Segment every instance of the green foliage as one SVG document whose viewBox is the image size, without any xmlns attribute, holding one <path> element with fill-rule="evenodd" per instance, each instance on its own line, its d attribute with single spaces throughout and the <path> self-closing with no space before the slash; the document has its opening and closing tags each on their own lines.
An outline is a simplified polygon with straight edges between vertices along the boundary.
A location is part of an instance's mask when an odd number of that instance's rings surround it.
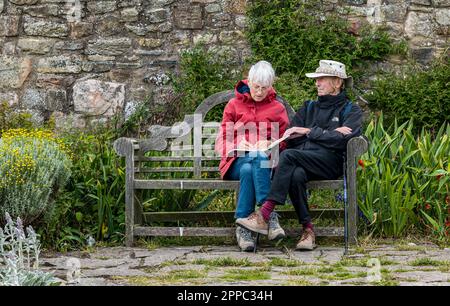
<svg viewBox="0 0 450 306">
<path fill-rule="evenodd" d="M 391 52 L 398 52 L 399 48 L 394 45 L 386 32 L 379 28 L 372 28 L 366 25 L 360 29 L 359 37 L 349 32 L 349 24 L 347 20 L 339 16 L 336 12 L 325 14 L 321 2 L 308 0 L 264 0 L 262 1 L 253 1 L 249 7 L 247 13 L 249 20 L 247 35 L 255 57 L 252 61 L 264 59 L 272 63 L 280 77 L 284 78 L 285 73 L 295 74 L 304 79 L 304 73 L 314 71 L 320 59 L 331 59 L 343 62 L 347 65 L 350 72 L 355 65 L 360 66 L 369 60 L 379 60 Z M 307 96 L 311 97 L 313 92 L 313 82 L 302 82 Z M 280 94 L 285 94 L 280 89 Z M 286 79 L 292 79 L 291 75 Z"/>
<path fill-rule="evenodd" d="M 369 102 L 370 107 L 375 110 L 382 110 L 386 117 L 387 123 L 393 123 L 395 117 L 401 123 L 410 119 L 414 119 L 415 129 L 418 132 L 422 127 L 430 129 L 436 129 L 445 122 L 450 122 L 450 70 L 448 59 L 436 61 L 428 71 L 420 67 L 409 67 L 398 76 L 391 74 L 381 76 L 374 82 L 373 92 L 365 97 Z"/>
<path fill-rule="evenodd" d="M 4 229 L 0 228 L 0 258 L 3 264 L 0 267 L 0 286 L 44 286 L 57 285 L 58 281 L 54 278 L 52 274 L 44 272 L 38 270 L 39 265 L 40 243 L 36 234 L 31 226 L 27 227 L 25 232 L 21 218 L 17 218 L 17 223 L 15 224 L 8 213 L 5 213 L 6 224 Z"/>
<path fill-rule="evenodd" d="M 50 209 L 51 204 L 59 189 L 63 187 L 70 175 L 71 163 L 67 148 L 62 142 L 58 141 L 51 132 L 43 130 L 34 130 L 14 129 L 4 132 L 0 141 L 0 211 L 2 215 L 6 212 L 10 213 L 14 218 L 21 217 L 25 224 L 29 224 L 41 216 Z"/>
<path fill-rule="evenodd" d="M 387 132 L 383 126 L 383 116 L 370 122 L 365 133 L 370 140 L 369 151 L 363 155 L 359 162 L 358 175 L 359 198 L 358 203 L 363 212 L 377 231 L 382 234 L 397 237 L 403 235 L 413 226 L 429 229 L 440 240 L 448 239 L 450 220 L 450 192 L 449 187 L 450 177 L 450 141 L 449 137 L 450 125 L 443 125 L 434 137 L 428 132 L 423 130 L 419 137 L 415 138 L 413 134 L 413 122 L 409 121 L 399 125 L 395 122 L 391 128 L 392 132 Z"/>
<path fill-rule="evenodd" d="M 33 127 L 33 124 L 31 120 L 31 115 L 28 113 L 19 113 L 15 111 L 11 108 L 7 102 L 0 101 L 0 133 L 7 130 L 12 129 L 22 128 L 29 129 Z"/>
<path fill-rule="evenodd" d="M 41 227 L 41 231 L 43 242 L 46 246 L 62 250 L 87 246 L 89 237 L 94 237 L 98 241 L 107 240 L 112 243 L 121 241 L 123 238 L 125 218 L 124 214 L 125 206 L 124 196 L 125 190 L 125 179 L 124 160 L 115 153 L 112 144 L 118 136 L 111 126 L 106 125 L 91 130 L 81 131 L 65 131 L 62 136 L 73 152 L 73 158 L 72 175 L 65 188 L 63 193 L 58 197 L 51 215 Z"/>
<path fill-rule="evenodd" d="M 193 48 L 181 53 L 180 64 L 180 73 L 174 79 L 174 86 L 176 93 L 180 94 L 179 103 L 181 107 L 179 108 L 180 120 L 184 119 L 184 114 L 192 114 L 197 107 L 204 99 L 213 94 L 228 89 L 233 89 L 239 77 L 239 73 L 236 69 L 237 66 L 236 59 L 230 58 L 230 54 L 224 54 L 223 56 L 219 56 L 211 51 L 206 50 L 203 45 L 198 45 Z M 220 121 L 222 116 L 220 109 L 212 120 Z"/>
</svg>

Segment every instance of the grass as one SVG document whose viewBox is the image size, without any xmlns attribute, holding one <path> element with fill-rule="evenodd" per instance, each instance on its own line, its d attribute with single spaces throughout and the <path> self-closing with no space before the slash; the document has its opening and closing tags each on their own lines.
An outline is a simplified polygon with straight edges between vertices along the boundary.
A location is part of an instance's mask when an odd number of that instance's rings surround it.
<svg viewBox="0 0 450 306">
<path fill-rule="evenodd" d="M 414 266 L 445 266 L 450 265 L 450 262 L 446 261 L 440 261 L 431 259 L 427 257 L 423 257 L 425 258 L 419 258 L 409 263 L 409 265 Z"/>
<path fill-rule="evenodd" d="M 286 282 L 284 285 L 289 286 L 310 286 L 315 285 L 314 283 L 308 280 L 302 278 L 300 279 L 292 279 Z M 326 284 L 328 284 L 327 282 Z"/>
<path fill-rule="evenodd" d="M 305 264 L 301 261 L 289 259 L 285 259 L 277 257 L 274 257 L 270 259 L 270 263 L 268 263 L 272 266 L 289 267 L 295 267 Z"/>
<path fill-rule="evenodd" d="M 271 278 L 270 274 L 267 270 L 267 268 L 263 268 L 261 269 L 253 269 L 249 270 L 243 269 L 234 269 L 226 271 L 224 275 L 220 277 L 221 279 L 229 281 L 242 281 L 263 280 L 267 280 Z"/>
<path fill-rule="evenodd" d="M 250 266 L 261 265 L 262 264 L 256 264 L 252 263 L 246 258 L 240 259 L 236 259 L 229 257 L 219 257 L 221 258 L 211 259 L 197 259 L 192 262 L 195 264 L 204 265 L 208 266 L 219 267 L 227 267 L 231 266 L 246 267 Z"/>
</svg>

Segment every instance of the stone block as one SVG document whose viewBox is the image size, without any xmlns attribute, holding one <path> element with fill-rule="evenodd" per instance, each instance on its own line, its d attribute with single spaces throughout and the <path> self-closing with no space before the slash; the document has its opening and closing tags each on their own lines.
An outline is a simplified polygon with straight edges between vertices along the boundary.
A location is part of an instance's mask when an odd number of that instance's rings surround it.
<svg viewBox="0 0 450 306">
<path fill-rule="evenodd" d="M 218 14 L 212 14 L 209 16 L 208 17 L 207 25 L 212 27 L 215 28 L 221 28 L 228 27 L 231 23 L 232 19 L 230 14 L 224 13 L 220 13 Z"/>
<path fill-rule="evenodd" d="M 45 5 L 38 5 L 34 6 L 26 7 L 23 9 L 24 13 L 25 13 L 33 17 L 38 17 L 45 18 L 50 16 L 53 17 L 57 17 L 61 15 L 62 13 L 59 8 L 60 7 L 56 4 L 49 4 Z"/>
<path fill-rule="evenodd" d="M 128 22 L 132 22 L 137 21 L 139 16 L 139 12 L 136 7 L 132 7 L 130 8 L 126 8 L 121 11 L 121 17 L 123 21 Z"/>
<path fill-rule="evenodd" d="M 345 0 L 345 4 L 346 3 L 350 5 L 363 5 L 367 4 L 367 0 Z"/>
<path fill-rule="evenodd" d="M 405 34 L 410 38 L 417 36 L 429 37 L 433 34 L 432 22 L 430 14 L 417 12 L 409 12 L 406 19 L 405 26 Z"/>
<path fill-rule="evenodd" d="M 29 88 L 24 91 L 24 93 L 20 100 L 21 107 L 28 110 L 32 109 L 35 110 L 45 110 L 46 107 L 45 102 L 45 93 L 41 90 L 33 88 Z"/>
<path fill-rule="evenodd" d="M 57 22 L 49 21 L 42 19 L 33 18 L 29 17 L 25 17 L 23 27 L 24 25 L 24 30 L 25 34 L 32 36 L 58 37 L 64 37 L 68 36 L 69 30 L 67 24 Z"/>
<path fill-rule="evenodd" d="M 91 55 L 93 54 L 108 55 L 113 56 L 122 55 L 128 51 L 131 47 L 131 39 L 126 37 L 121 38 L 100 39 L 89 41 L 87 49 L 85 53 Z"/>
<path fill-rule="evenodd" d="M 42 73 L 77 73 L 81 72 L 82 68 L 82 61 L 81 56 L 75 55 L 68 56 L 66 55 L 57 56 L 42 58 L 40 58 L 37 65 L 37 72 Z"/>
<path fill-rule="evenodd" d="M 411 0 L 411 4 L 422 5 L 427 5 L 427 6 L 431 5 L 431 0 Z"/>
<path fill-rule="evenodd" d="M 4 12 L 3 11 L 4 5 L 4 1 L 6 0 L 0 0 L 0 13 Z"/>
<path fill-rule="evenodd" d="M 407 13 L 408 7 L 407 3 L 403 3 L 399 4 L 385 5 L 381 6 L 381 11 L 384 16 L 385 20 L 385 21 L 392 22 L 404 22 Z"/>
<path fill-rule="evenodd" d="M 32 69 L 32 63 L 31 59 L 27 57 L 23 58 L 6 56 L 0 56 L 0 88 L 5 88 L 9 89 L 14 88 L 14 89 L 21 88 L 24 82 L 27 78 Z"/>
<path fill-rule="evenodd" d="M 0 103 L 6 102 L 10 107 L 14 107 L 14 106 L 18 105 L 18 100 L 19 102 L 18 95 L 14 92 L 7 92 L 3 93 L 0 93 Z"/>
<path fill-rule="evenodd" d="M 238 15 L 236 16 L 235 17 L 235 23 L 237 27 L 241 28 L 245 28 L 247 24 L 247 19 L 245 15 Z"/>
<path fill-rule="evenodd" d="M 216 3 L 211 3 L 213 4 L 209 4 L 205 6 L 205 11 L 208 13 L 217 13 L 221 11 L 222 9 L 220 5 Z"/>
<path fill-rule="evenodd" d="M 217 41 L 217 35 L 210 33 L 199 33 L 194 36 L 193 39 L 194 44 L 200 44 L 198 43 L 209 44 L 216 43 Z"/>
<path fill-rule="evenodd" d="M 224 31 L 220 32 L 219 36 L 219 40 L 223 43 L 228 44 L 237 44 L 242 41 L 245 41 L 245 35 L 242 31 L 236 30 L 232 30 L 234 31 Z"/>
<path fill-rule="evenodd" d="M 159 47 L 163 44 L 163 40 L 159 39 L 149 38 L 142 38 L 138 40 L 138 44 L 142 47 L 147 48 L 154 48 Z"/>
<path fill-rule="evenodd" d="M 167 9 L 163 9 L 159 8 L 160 9 L 151 9 L 146 11 L 144 15 L 146 16 L 150 23 L 161 23 L 167 21 L 169 16 L 169 12 Z"/>
<path fill-rule="evenodd" d="M 202 8 L 198 5 L 179 5 L 174 8 L 174 16 L 175 26 L 180 29 L 203 29 L 203 17 Z"/>
<path fill-rule="evenodd" d="M 96 33 L 100 33 L 102 37 L 111 36 L 116 37 L 120 36 L 123 31 L 123 27 L 121 23 L 121 20 L 119 15 L 109 14 L 105 14 L 107 15 L 102 15 L 99 17 L 95 19 L 95 22 L 94 26 L 95 30 Z"/>
<path fill-rule="evenodd" d="M 94 25 L 90 22 L 77 22 L 75 23 L 70 23 L 70 37 L 73 38 L 82 38 L 90 35 L 93 34 Z"/>
<path fill-rule="evenodd" d="M 55 43 L 55 39 L 41 38 L 19 38 L 18 42 L 17 43 L 17 48 L 18 48 L 24 52 L 31 54 L 46 54 L 50 52 L 52 48 L 52 47 Z"/>
<path fill-rule="evenodd" d="M 431 0 L 433 5 L 433 6 L 438 7 L 450 7 L 450 0 Z"/>
<path fill-rule="evenodd" d="M 90 13 L 95 14 L 103 14 L 111 12 L 114 12 L 116 9 L 116 1 L 88 1 L 87 4 L 87 9 Z"/>
<path fill-rule="evenodd" d="M 9 15 L 7 16 L 0 16 L 0 36 L 17 36 L 18 34 L 19 28 L 19 24 L 20 16 L 16 15 Z"/>
<path fill-rule="evenodd" d="M 226 0 L 225 3 L 224 11 L 228 13 L 235 14 L 245 14 L 248 1 L 249 0 Z"/>
<path fill-rule="evenodd" d="M 66 90 L 57 88 L 52 88 L 47 91 L 46 100 L 46 110 L 53 111 L 65 111 L 68 107 L 67 93 Z"/>
<path fill-rule="evenodd" d="M 120 112 L 121 112 L 124 106 L 125 96 L 125 86 L 124 84 L 109 82 L 105 82 L 97 80 L 87 80 L 76 82 L 73 88 L 73 99 L 75 112 L 77 112 L 85 115 L 94 116 L 111 117 Z"/>
<path fill-rule="evenodd" d="M 427 65 L 431 63 L 434 58 L 434 49 L 432 48 L 415 48 L 411 49 L 411 55 L 415 60 L 424 65 Z"/>
<path fill-rule="evenodd" d="M 435 19 L 436 21 L 439 25 L 446 26 L 450 25 L 450 9 L 439 9 L 441 10 L 436 10 L 435 15 Z"/>
<path fill-rule="evenodd" d="M 30 5 L 35 4 L 40 0 L 9 0 L 9 2 L 10 2 L 17 5 Z"/>
</svg>

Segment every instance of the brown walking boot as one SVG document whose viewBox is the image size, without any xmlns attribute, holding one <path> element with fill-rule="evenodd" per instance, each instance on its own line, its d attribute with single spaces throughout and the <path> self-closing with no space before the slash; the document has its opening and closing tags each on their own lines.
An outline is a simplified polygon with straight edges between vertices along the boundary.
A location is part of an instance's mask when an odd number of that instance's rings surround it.
<svg viewBox="0 0 450 306">
<path fill-rule="evenodd" d="M 309 228 L 305 228 L 307 229 L 304 229 L 301 237 L 295 248 L 297 250 L 312 250 L 316 247 L 315 240 L 315 235 L 314 231 Z"/>
<path fill-rule="evenodd" d="M 246 218 L 238 218 L 236 221 L 237 224 L 251 231 L 262 234 L 267 235 L 268 233 L 268 224 L 264 219 L 259 211 L 256 211 Z"/>
</svg>

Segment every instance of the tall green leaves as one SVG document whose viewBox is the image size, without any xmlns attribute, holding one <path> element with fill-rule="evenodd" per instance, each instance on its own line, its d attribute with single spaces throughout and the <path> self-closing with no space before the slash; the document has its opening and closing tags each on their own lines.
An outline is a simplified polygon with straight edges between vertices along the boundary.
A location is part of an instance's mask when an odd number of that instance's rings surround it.
<svg viewBox="0 0 450 306">
<path fill-rule="evenodd" d="M 388 133 L 383 127 L 383 117 L 371 121 L 367 127 L 365 135 L 370 139 L 369 151 L 362 158 L 358 172 L 359 196 L 359 206 L 380 233 L 386 235 L 401 236 L 412 226 L 420 227 L 422 224 L 444 239 L 446 234 L 446 223 L 449 219 L 450 197 L 449 185 L 450 179 L 449 163 L 450 157 L 450 141 L 448 135 L 450 131 L 450 125 L 443 125 L 434 137 L 424 129 L 418 138 L 413 136 L 413 122 L 409 121 L 399 125 L 395 122 Z"/>
</svg>

